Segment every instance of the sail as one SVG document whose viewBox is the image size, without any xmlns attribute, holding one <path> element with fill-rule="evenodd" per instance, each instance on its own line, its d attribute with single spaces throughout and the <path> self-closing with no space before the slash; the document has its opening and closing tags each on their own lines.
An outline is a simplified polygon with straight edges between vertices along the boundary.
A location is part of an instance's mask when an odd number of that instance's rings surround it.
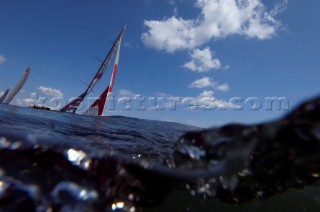
<svg viewBox="0 0 320 212">
<path fill-rule="evenodd" d="M 113 89 L 114 82 L 116 75 L 118 67 L 119 60 L 120 54 L 121 40 L 120 38 L 119 45 L 117 51 L 116 57 L 114 65 L 112 74 L 110 84 L 109 83 L 109 88 L 108 92 L 111 93 Z"/>
<path fill-rule="evenodd" d="M 124 25 L 118 36 L 116 40 L 113 44 L 110 50 L 105 58 L 102 63 L 94 77 L 87 88 L 84 93 L 83 93 L 78 97 L 72 101 L 64 107 L 59 110 L 62 112 L 75 112 L 80 104 L 84 99 L 90 92 L 101 78 L 107 69 L 112 59 L 123 34 L 125 29 L 125 25 Z"/>
<path fill-rule="evenodd" d="M 118 44 L 116 58 L 114 64 L 113 70 L 111 78 L 109 85 L 104 91 L 101 95 L 100 98 L 95 101 L 84 114 L 85 115 L 99 116 L 103 115 L 104 110 L 107 100 L 107 95 L 112 92 L 113 87 L 118 67 L 119 59 L 120 55 L 121 37 L 120 40 Z"/>
<path fill-rule="evenodd" d="M 22 77 L 18 82 L 16 86 L 11 90 L 10 91 L 6 97 L 3 101 L 2 103 L 7 104 L 9 104 L 11 101 L 20 90 L 22 88 L 26 81 L 29 75 L 31 70 L 31 66 L 29 66 L 26 70 L 23 76 Z"/>
<path fill-rule="evenodd" d="M 101 116 L 103 114 L 107 98 L 109 87 L 108 85 L 107 87 L 100 96 L 89 108 L 84 114 L 85 115 L 97 116 Z"/>
<path fill-rule="evenodd" d="M 1 97 L 0 99 L 0 103 L 2 103 L 7 96 L 9 92 L 9 89 L 7 89 Z"/>
</svg>

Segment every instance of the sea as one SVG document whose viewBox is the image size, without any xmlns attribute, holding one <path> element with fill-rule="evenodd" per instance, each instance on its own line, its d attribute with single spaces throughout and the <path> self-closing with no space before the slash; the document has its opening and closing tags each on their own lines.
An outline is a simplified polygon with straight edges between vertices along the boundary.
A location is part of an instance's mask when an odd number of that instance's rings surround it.
<svg viewBox="0 0 320 212">
<path fill-rule="evenodd" d="M 0 104 L 0 211 L 138 211 L 211 211 L 215 212 L 230 211 L 320 211 L 320 96 L 307 100 L 279 120 L 253 125 L 234 123 L 214 128 L 206 129 L 170 122 L 156 121 L 120 116 L 112 116 L 96 117 Z"/>
</svg>

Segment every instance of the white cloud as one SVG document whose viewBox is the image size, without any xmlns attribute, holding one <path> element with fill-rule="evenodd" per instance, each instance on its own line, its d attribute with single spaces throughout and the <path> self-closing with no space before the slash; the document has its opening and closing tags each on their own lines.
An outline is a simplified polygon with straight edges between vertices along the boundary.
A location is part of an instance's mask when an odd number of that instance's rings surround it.
<svg viewBox="0 0 320 212">
<path fill-rule="evenodd" d="M 194 51 L 190 54 L 191 60 L 183 65 L 183 67 L 184 67 L 191 70 L 191 71 L 202 72 L 206 72 L 212 69 L 219 69 L 221 66 L 221 64 L 219 60 L 213 58 L 213 54 L 208 46 L 202 50 L 198 49 L 192 50 Z"/>
<path fill-rule="evenodd" d="M 198 88 L 213 87 L 216 85 L 216 81 L 215 83 L 212 78 L 207 77 L 203 77 L 203 78 L 196 80 L 189 85 L 190 88 Z"/>
<path fill-rule="evenodd" d="M 44 94 L 52 97 L 57 97 L 62 98 L 63 96 L 62 92 L 56 89 L 54 89 L 49 87 L 39 86 L 41 87 L 36 88 Z"/>
<path fill-rule="evenodd" d="M 147 31 L 143 33 L 141 37 L 144 44 L 149 47 L 170 52 L 185 49 L 193 49 L 206 43 L 212 39 L 224 37 L 237 34 L 245 36 L 249 38 L 266 39 L 273 37 L 281 24 L 276 18 L 277 14 L 285 9 L 287 4 L 287 0 L 281 0 L 271 11 L 267 11 L 261 0 L 196 0 L 195 6 L 201 10 L 200 16 L 193 19 L 185 19 L 174 16 L 157 21 L 158 20 L 145 20 L 143 24 L 147 27 Z"/>
<path fill-rule="evenodd" d="M 176 17 L 178 14 L 178 8 L 176 6 L 173 10 L 173 13 Z"/>
<path fill-rule="evenodd" d="M 227 65 L 222 68 L 223 70 L 227 70 L 231 67 L 228 65 Z"/>
<path fill-rule="evenodd" d="M 133 49 L 139 49 L 139 45 L 134 42 L 135 41 L 124 41 L 124 44 L 123 45 L 128 48 Z"/>
<path fill-rule="evenodd" d="M 37 104 L 37 99 L 31 98 L 27 98 L 23 99 L 14 99 L 12 103 L 13 104 L 18 106 L 25 107 L 32 106 Z"/>
<path fill-rule="evenodd" d="M 148 32 L 142 33 L 142 41 L 146 46 L 161 50 L 165 50 L 171 53 L 179 49 L 191 49 L 197 45 L 194 43 L 196 39 L 194 37 L 195 32 L 192 32 L 196 26 L 193 20 L 185 20 L 181 18 L 177 18 L 173 16 L 173 17 L 167 19 L 162 21 L 155 21 L 153 20 L 144 22 L 144 25 L 148 27 Z"/>
<path fill-rule="evenodd" d="M 202 92 L 198 97 L 198 98 L 202 98 L 213 97 L 214 93 L 212 90 L 206 90 Z"/>
<path fill-rule="evenodd" d="M 175 1 L 173 0 L 167 0 L 168 4 L 172 6 L 175 6 Z"/>
<path fill-rule="evenodd" d="M 211 87 L 217 90 L 227 92 L 229 89 L 229 85 L 226 83 L 220 85 L 211 78 L 207 77 L 203 77 L 203 78 L 196 80 L 189 85 L 190 88 L 202 88 Z"/>
<path fill-rule="evenodd" d="M 0 64 L 3 64 L 6 60 L 6 58 L 2 55 L 0 53 Z"/>
<path fill-rule="evenodd" d="M 178 14 L 178 7 L 177 9 L 175 0 L 167 0 L 168 4 L 174 7 L 173 10 L 174 17 L 175 16 L 179 15 Z"/>
<path fill-rule="evenodd" d="M 163 97 L 168 98 L 169 97 L 173 97 L 175 96 L 164 92 L 156 92 L 154 93 L 156 97 Z"/>
<path fill-rule="evenodd" d="M 217 90 L 227 92 L 229 89 L 229 85 L 226 83 L 223 84 L 216 87 Z"/>
<path fill-rule="evenodd" d="M 122 96 L 126 97 L 130 97 L 134 96 L 134 93 L 132 91 L 125 89 L 120 89 L 119 91 L 119 95 Z"/>
<path fill-rule="evenodd" d="M 231 102 L 215 98 L 214 96 L 214 92 L 211 90 L 205 90 L 197 97 L 197 101 L 198 101 L 202 108 L 207 109 L 214 109 L 216 108 L 227 109 L 235 107 Z"/>
</svg>

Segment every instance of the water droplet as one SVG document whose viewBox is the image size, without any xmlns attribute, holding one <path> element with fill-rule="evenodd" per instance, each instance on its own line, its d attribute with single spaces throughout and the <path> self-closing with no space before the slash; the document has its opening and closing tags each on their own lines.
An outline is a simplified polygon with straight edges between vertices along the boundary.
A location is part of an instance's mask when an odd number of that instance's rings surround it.
<svg viewBox="0 0 320 212">
<path fill-rule="evenodd" d="M 205 151 L 199 148 L 199 147 L 187 145 L 188 144 L 181 144 L 178 150 L 180 153 L 187 154 L 191 159 L 198 160 L 202 157 L 205 156 Z"/>
<path fill-rule="evenodd" d="M 1 177 L 5 175 L 5 171 L 0 167 L 0 177 Z"/>
<path fill-rule="evenodd" d="M 243 169 L 242 171 L 238 172 L 238 176 L 243 177 L 247 176 L 251 174 L 251 171 L 247 169 Z"/>
<path fill-rule="evenodd" d="M 67 156 L 69 161 L 73 163 L 75 165 L 79 166 L 84 169 L 87 170 L 90 166 L 91 160 L 87 158 L 87 157 L 86 153 L 80 150 L 70 149 L 67 152 Z"/>
<path fill-rule="evenodd" d="M 124 205 L 124 202 L 115 202 L 117 203 L 113 203 L 112 206 L 112 210 L 121 209 L 123 209 Z"/>
<path fill-rule="evenodd" d="M 10 187 L 10 184 L 4 181 L 0 181 L 0 199 L 4 197 L 8 188 Z"/>
<path fill-rule="evenodd" d="M 239 180 L 237 176 L 235 175 L 234 175 L 230 177 L 223 177 L 219 178 L 221 184 L 224 189 L 227 189 L 232 191 L 237 187 Z"/>
<path fill-rule="evenodd" d="M 264 192 L 262 191 L 257 191 L 256 194 L 257 197 L 263 197 Z"/>
<path fill-rule="evenodd" d="M 70 197 L 76 200 L 82 201 L 95 200 L 98 198 L 98 194 L 95 190 L 91 190 L 84 187 L 78 185 L 78 184 L 71 182 L 60 182 L 60 183 L 56 185 L 51 193 L 51 194 L 58 203 L 63 203 L 64 201 L 63 195 L 61 194 L 69 194 Z"/>
<path fill-rule="evenodd" d="M 5 137 L 1 137 L 0 140 L 0 149 L 5 149 L 9 147 L 10 145 L 10 141 Z"/>
<path fill-rule="evenodd" d="M 10 145 L 10 149 L 14 150 L 19 149 L 22 145 L 23 144 L 19 141 L 15 142 L 14 142 Z"/>
<path fill-rule="evenodd" d="M 314 126 L 311 130 L 313 135 L 319 140 L 320 140 L 320 124 L 318 124 Z"/>
<path fill-rule="evenodd" d="M 128 197 L 128 199 L 132 201 L 134 199 L 134 195 L 133 194 L 129 194 Z"/>
<path fill-rule="evenodd" d="M 112 211 L 122 211 L 135 212 L 136 210 L 135 206 L 131 205 L 131 203 L 120 201 L 112 203 L 111 207 Z"/>
</svg>

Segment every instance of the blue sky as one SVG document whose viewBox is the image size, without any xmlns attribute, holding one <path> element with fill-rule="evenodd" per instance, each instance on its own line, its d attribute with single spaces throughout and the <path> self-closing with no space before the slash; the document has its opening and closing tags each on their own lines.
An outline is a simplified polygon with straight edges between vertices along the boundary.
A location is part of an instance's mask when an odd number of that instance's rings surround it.
<svg viewBox="0 0 320 212">
<path fill-rule="evenodd" d="M 49 98 L 44 104 L 51 104 L 49 100 L 53 97 L 62 98 L 66 101 L 84 91 L 100 64 L 96 58 L 103 59 L 113 40 L 123 24 L 128 25 L 123 39 L 118 72 L 113 91 L 116 99 L 116 110 L 107 110 L 105 115 L 120 115 L 159 120 L 171 121 L 206 127 L 224 124 L 232 122 L 255 123 L 274 119 L 285 114 L 303 100 L 319 94 L 319 86 L 320 18 L 320 2 L 316 0 L 277 0 L 273 1 L 259 0 L 227 0 L 223 1 L 189 0 L 119 0 L 115 1 L 97 0 L 92 1 L 82 0 L 55 1 L 29 0 L 6 0 L 0 2 L 0 91 L 4 92 L 8 88 L 13 87 L 28 66 L 32 65 L 32 72 L 22 91 L 17 95 L 12 104 L 27 106 L 36 103 L 34 92 L 40 97 Z M 110 81 L 111 67 L 97 85 L 90 97 L 98 96 Z M 284 98 L 282 108 L 268 108 L 268 97 Z M 136 94 L 134 101 L 128 103 L 129 109 L 117 102 L 121 98 L 133 98 Z M 155 109 L 151 99 L 158 98 L 162 109 Z M 139 95 L 145 98 L 145 102 L 136 101 Z M 173 108 L 172 98 L 179 100 Z M 209 99 L 211 104 L 201 105 Z"/>
</svg>

